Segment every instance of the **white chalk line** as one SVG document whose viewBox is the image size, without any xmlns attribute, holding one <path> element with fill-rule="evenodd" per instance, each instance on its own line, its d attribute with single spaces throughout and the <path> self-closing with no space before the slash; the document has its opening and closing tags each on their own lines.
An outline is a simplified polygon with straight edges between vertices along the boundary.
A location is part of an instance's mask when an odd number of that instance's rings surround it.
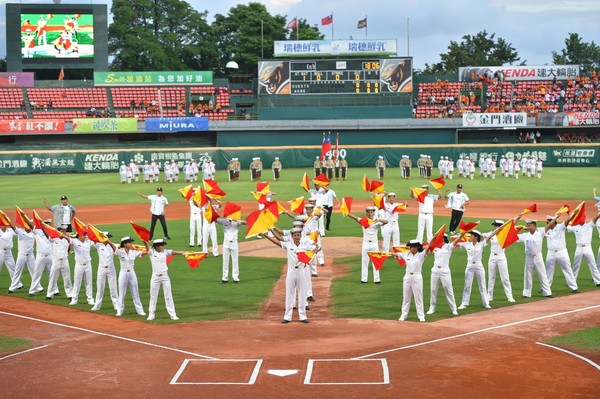
<svg viewBox="0 0 600 399">
<path fill-rule="evenodd" d="M 40 349 L 46 348 L 49 345 L 45 345 L 37 347 L 31 348 L 30 348 L 26 350 L 8 355 L 1 358 L 0 357 L 0 361 L 16 356 L 23 354 Z"/>
<path fill-rule="evenodd" d="M 593 309 L 600 308 L 600 304 L 588 307 L 562 312 L 538 317 L 500 325 L 477 330 L 436 339 L 391 349 L 361 356 L 352 358 L 353 359 L 362 359 L 398 351 L 409 349 L 455 339 L 491 331 L 507 328 L 518 325 L 561 316 L 585 311 Z"/>
<path fill-rule="evenodd" d="M 539 342 L 536 342 L 536 344 L 554 349 L 568 354 L 586 362 L 594 367 L 598 370 L 600 371 L 600 365 L 599 365 L 591 360 L 575 353 L 562 348 L 547 344 Z"/>
<path fill-rule="evenodd" d="M 26 316 L 0 311 L 0 314 L 24 319 L 33 321 L 52 325 L 75 330 L 97 335 L 116 339 L 138 344 L 171 351 L 206 359 L 219 360 L 216 358 L 196 353 L 162 345 L 134 339 L 116 335 L 74 326 Z"/>
</svg>

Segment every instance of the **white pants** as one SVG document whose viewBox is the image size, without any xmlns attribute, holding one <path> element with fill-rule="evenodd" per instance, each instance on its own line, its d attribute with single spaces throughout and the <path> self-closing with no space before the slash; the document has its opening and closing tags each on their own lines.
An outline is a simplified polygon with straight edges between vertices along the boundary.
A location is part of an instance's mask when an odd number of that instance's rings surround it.
<svg viewBox="0 0 600 399">
<path fill-rule="evenodd" d="M 109 290 L 112 304 L 115 311 L 118 307 L 118 298 L 117 282 L 116 271 L 114 265 L 99 265 L 97 273 L 97 291 L 96 295 L 95 304 L 96 309 L 100 309 L 103 299 L 105 288 L 106 281 L 108 280 Z"/>
<path fill-rule="evenodd" d="M 457 309 L 453 289 L 450 269 L 444 268 L 439 268 L 435 265 L 432 269 L 430 284 L 430 310 L 435 311 L 437 301 L 437 297 L 440 281 L 443 288 L 452 313 L 456 313 Z"/>
<path fill-rule="evenodd" d="M 0 272 L 2 268 L 3 263 L 4 264 L 5 264 L 7 268 L 11 281 L 15 270 L 16 265 L 15 262 L 11 249 L 4 249 L 3 253 L 1 256 L 4 262 L 0 262 Z"/>
<path fill-rule="evenodd" d="M 425 321 L 424 307 L 423 302 L 423 281 L 421 273 L 407 273 L 403 279 L 403 295 L 402 310 L 400 318 L 402 320 L 406 319 L 410 310 L 411 300 L 414 296 L 416 310 L 419 321 Z"/>
<path fill-rule="evenodd" d="M 172 295 L 170 279 L 166 271 L 160 274 L 153 273 L 151 278 L 150 287 L 150 292 L 149 315 L 154 315 L 156 309 L 158 294 L 162 285 L 164 296 L 166 309 L 171 319 L 176 317 L 175 307 Z"/>
<path fill-rule="evenodd" d="M 76 263 L 74 269 L 74 277 L 72 295 L 72 300 L 71 302 L 76 304 L 78 301 L 78 297 L 82 282 L 84 282 L 85 286 L 86 298 L 89 305 L 94 305 L 93 289 L 92 284 L 92 268 L 91 263 L 84 263 L 82 264 Z"/>
<path fill-rule="evenodd" d="M 390 241 L 392 242 L 392 246 L 400 246 L 400 235 L 398 221 L 394 221 L 387 224 L 383 225 L 381 230 L 382 232 L 382 251 L 389 252 L 390 250 Z"/>
<path fill-rule="evenodd" d="M 42 254 L 38 253 L 35 261 L 34 272 L 32 278 L 32 282 L 30 287 L 29 294 L 34 294 L 43 291 L 43 288 L 38 288 L 41 287 L 40 281 L 44 271 L 46 271 L 49 277 L 51 269 L 52 263 L 52 258 L 50 253 L 46 254 Z M 57 286 L 52 287 L 50 292 L 54 293 L 58 291 Z"/>
<path fill-rule="evenodd" d="M 316 245 L 320 247 L 322 249 L 320 249 L 315 256 L 316 260 L 320 265 L 324 265 L 325 261 L 324 250 L 323 251 L 322 241 L 323 239 L 320 235 L 317 240 Z M 315 268 L 314 273 L 317 273 L 316 268 L 316 261 L 315 263 Z M 319 219 L 322 221 L 323 217 Z"/>
<path fill-rule="evenodd" d="M 462 301 L 461 305 L 468 306 L 470 302 L 470 299 L 473 281 L 474 277 L 477 281 L 478 285 L 480 294 L 482 299 L 482 303 L 484 307 L 488 307 L 489 303 L 487 295 L 486 281 L 485 276 L 485 271 L 482 264 L 477 265 L 470 265 L 466 268 L 465 273 L 465 283 L 463 292 Z"/>
<path fill-rule="evenodd" d="M 573 273 L 576 279 L 578 276 L 579 272 L 582 261 L 582 259 L 585 259 L 587 263 L 591 273 L 593 280 L 596 285 L 600 284 L 600 273 L 597 267 L 593 252 L 590 244 L 585 244 L 584 246 L 580 245 L 577 245 L 574 258 L 573 267 Z"/>
<path fill-rule="evenodd" d="M 212 252 L 214 256 L 218 256 L 218 248 L 217 235 L 217 231 L 215 223 L 208 223 L 205 219 L 202 228 L 202 252 L 208 252 L 208 242 L 210 238 L 211 244 Z"/>
<path fill-rule="evenodd" d="M 507 300 L 514 301 L 514 298 L 512 292 L 512 288 L 509 276 L 508 267 L 506 256 L 495 256 L 491 255 L 488 261 L 488 301 L 492 301 L 494 296 L 494 289 L 497 271 L 498 272 Z"/>
<path fill-rule="evenodd" d="M 140 299 L 139 292 L 137 276 L 134 270 L 125 270 L 121 269 L 119 274 L 118 283 L 118 289 L 119 293 L 117 311 L 117 315 L 122 315 L 124 310 L 124 305 L 126 292 L 128 287 L 129 287 L 136 311 L 138 314 L 143 315 L 145 313 Z"/>
<path fill-rule="evenodd" d="M 549 285 L 552 285 L 556 262 L 558 263 L 565 277 L 566 283 L 571 290 L 577 290 L 578 288 L 576 281 L 576 278 L 572 269 L 568 252 L 566 248 L 558 250 L 552 250 L 548 249 L 545 268 L 546 268 L 546 273 Z"/>
<path fill-rule="evenodd" d="M 312 281 L 312 277 L 313 273 L 312 272 L 313 266 L 316 270 L 316 261 L 314 257 L 311 263 L 311 264 L 304 267 L 304 277 L 305 275 L 304 289 L 305 295 L 303 299 L 304 299 L 304 306 L 308 305 L 307 299 L 309 296 L 313 296 Z"/>
<path fill-rule="evenodd" d="M 229 262 L 231 257 L 232 271 L 232 277 L 233 281 L 239 281 L 239 256 L 238 241 L 232 242 L 224 242 L 222 247 L 223 255 L 223 260 L 222 281 L 227 281 L 229 274 Z"/>
<path fill-rule="evenodd" d="M 202 245 L 202 219 L 203 219 L 202 215 L 198 214 L 199 215 L 190 215 L 190 225 L 189 223 L 190 230 L 190 234 L 189 245 L 194 247 L 195 238 L 196 236 L 196 242 L 198 246 Z"/>
<path fill-rule="evenodd" d="M 371 242 L 363 240 L 362 250 L 361 271 L 361 282 L 368 282 L 368 269 L 371 262 L 367 252 L 374 252 L 379 251 L 378 243 L 377 240 L 372 240 Z M 380 282 L 380 275 L 378 270 L 376 270 L 374 263 L 372 266 L 374 282 Z"/>
<path fill-rule="evenodd" d="M 67 257 L 63 258 L 53 258 L 47 292 L 48 297 L 52 298 L 56 292 L 52 290 L 57 289 L 57 283 L 59 274 L 62 274 L 65 294 L 69 299 L 72 295 L 72 287 L 70 275 L 70 268 Z"/>
<path fill-rule="evenodd" d="M 305 268 L 300 265 L 297 269 L 288 267 L 288 271 L 286 277 L 286 292 L 285 309 L 284 320 L 292 321 L 293 307 L 297 304 L 299 319 L 303 320 L 307 319 L 305 305 L 306 300 L 305 283 Z"/>
<path fill-rule="evenodd" d="M 523 295 L 525 297 L 531 297 L 533 274 L 534 268 L 536 271 L 540 281 L 542 295 L 547 296 L 552 295 L 552 293 L 548 280 L 541 252 L 533 255 L 531 254 L 525 254 L 524 284 Z"/>
<path fill-rule="evenodd" d="M 15 264 L 15 268 L 11 280 L 11 284 L 9 288 L 10 291 L 14 291 L 23 286 L 20 280 L 25 266 L 26 264 L 31 278 L 33 279 L 33 277 L 35 266 L 35 258 L 33 252 L 26 254 L 19 253 Z M 42 288 L 40 284 L 40 289 Z"/>
<path fill-rule="evenodd" d="M 422 243 L 423 241 L 423 236 L 424 230 L 426 230 L 427 236 L 427 241 L 430 241 L 433 236 L 433 214 L 429 214 L 419 213 L 418 218 L 418 230 L 416 239 Z"/>
</svg>

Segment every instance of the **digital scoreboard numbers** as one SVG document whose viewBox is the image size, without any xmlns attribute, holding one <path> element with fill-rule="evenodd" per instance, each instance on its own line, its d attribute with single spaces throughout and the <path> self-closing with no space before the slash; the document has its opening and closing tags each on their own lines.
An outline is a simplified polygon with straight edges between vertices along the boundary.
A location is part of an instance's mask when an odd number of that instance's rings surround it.
<svg viewBox="0 0 600 399">
<path fill-rule="evenodd" d="M 332 60 L 290 61 L 290 87 L 292 95 L 297 94 L 379 94 L 381 90 L 381 78 L 380 74 L 381 60 L 375 59 L 355 59 L 351 60 Z"/>
</svg>

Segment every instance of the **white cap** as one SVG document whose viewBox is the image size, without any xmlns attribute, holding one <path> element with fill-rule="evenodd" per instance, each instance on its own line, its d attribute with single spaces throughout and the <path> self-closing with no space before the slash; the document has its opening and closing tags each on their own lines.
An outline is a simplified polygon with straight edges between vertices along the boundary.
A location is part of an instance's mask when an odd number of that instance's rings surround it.
<svg viewBox="0 0 600 399">
<path fill-rule="evenodd" d="M 529 224 L 537 224 L 537 221 L 534 219 L 528 219 L 524 221 L 526 222 L 524 223 Z"/>
<path fill-rule="evenodd" d="M 557 217 L 555 216 L 547 215 L 546 218 L 546 220 L 553 220 Z"/>
<path fill-rule="evenodd" d="M 477 235 L 480 237 L 482 236 L 481 232 L 477 230 L 473 230 L 469 233 Z"/>
<path fill-rule="evenodd" d="M 316 156 L 317 161 L 319 158 L 319 156 Z"/>
<path fill-rule="evenodd" d="M 303 230 L 300 228 L 299 227 L 295 227 L 290 230 L 290 234 L 301 233 L 302 233 Z"/>
<path fill-rule="evenodd" d="M 296 227 L 301 227 L 305 224 L 301 221 L 293 221 L 292 225 Z"/>
<path fill-rule="evenodd" d="M 310 208 L 310 209 L 314 208 L 314 204 L 307 204 L 303 207 L 306 209 L 306 208 Z"/>
<path fill-rule="evenodd" d="M 383 156 L 378 156 L 379 159 L 383 159 Z"/>
<path fill-rule="evenodd" d="M 365 210 L 368 211 L 375 211 L 378 209 L 374 206 L 367 206 Z"/>
<path fill-rule="evenodd" d="M 311 196 L 308 200 L 308 201 L 312 201 L 316 202 L 318 200 L 316 198 L 312 197 Z"/>
<path fill-rule="evenodd" d="M 389 192 L 387 195 L 388 197 L 393 196 L 394 196 L 395 198 L 396 194 L 395 192 Z"/>
<path fill-rule="evenodd" d="M 495 220 L 494 220 L 492 224 L 493 225 L 503 225 L 504 223 L 504 221 L 502 220 L 497 220 L 499 219 Z"/>
<path fill-rule="evenodd" d="M 279 157 L 276 157 L 273 159 L 278 160 L 279 160 Z"/>
</svg>

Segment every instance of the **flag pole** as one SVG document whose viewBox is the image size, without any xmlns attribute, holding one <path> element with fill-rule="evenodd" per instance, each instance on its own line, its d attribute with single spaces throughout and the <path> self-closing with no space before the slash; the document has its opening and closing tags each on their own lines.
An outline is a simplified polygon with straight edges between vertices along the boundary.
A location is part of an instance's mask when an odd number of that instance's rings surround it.
<svg viewBox="0 0 600 399">
<path fill-rule="evenodd" d="M 299 20 L 297 16 L 296 19 L 296 40 L 299 40 Z"/>
<path fill-rule="evenodd" d="M 409 18 L 407 18 L 407 56 L 411 55 L 410 54 L 410 39 L 409 22 Z"/>
<path fill-rule="evenodd" d="M 331 27 L 332 31 L 332 40 L 336 40 L 334 38 L 334 27 L 333 12 L 331 13 L 332 21 L 332 25 L 331 23 L 332 29 Z"/>
<path fill-rule="evenodd" d="M 261 20 L 261 59 L 264 59 L 264 23 L 262 19 Z"/>
<path fill-rule="evenodd" d="M 365 15 L 365 20 L 366 24 L 365 29 L 365 38 L 368 39 L 368 21 L 367 17 L 369 16 Z"/>
</svg>

